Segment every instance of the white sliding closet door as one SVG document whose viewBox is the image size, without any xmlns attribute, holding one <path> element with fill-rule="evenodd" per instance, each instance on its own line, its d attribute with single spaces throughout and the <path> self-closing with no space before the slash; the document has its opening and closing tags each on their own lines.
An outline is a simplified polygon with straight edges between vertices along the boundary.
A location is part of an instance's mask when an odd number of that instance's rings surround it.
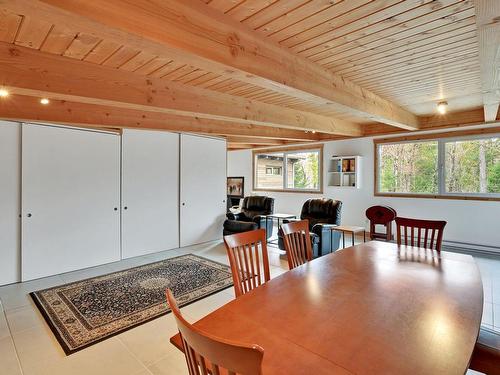
<svg viewBox="0 0 500 375">
<path fill-rule="evenodd" d="M 0 121 L 0 285 L 17 282 L 20 281 L 20 181 L 21 159 L 20 154 L 21 124 L 14 122 Z"/>
<path fill-rule="evenodd" d="M 35 125 L 23 125 L 22 130 L 22 280 L 28 280 L 120 260 L 120 137 L 116 134 L 51 126 Z"/>
<path fill-rule="evenodd" d="M 122 258 L 127 258 L 179 247 L 179 134 L 155 131 L 147 131 L 125 130 L 122 136 Z"/>
<path fill-rule="evenodd" d="M 181 200 L 180 221 L 181 247 L 222 238 L 222 225 L 225 217 L 226 207 L 226 140 L 181 134 L 181 167 L 180 196 Z"/>
</svg>

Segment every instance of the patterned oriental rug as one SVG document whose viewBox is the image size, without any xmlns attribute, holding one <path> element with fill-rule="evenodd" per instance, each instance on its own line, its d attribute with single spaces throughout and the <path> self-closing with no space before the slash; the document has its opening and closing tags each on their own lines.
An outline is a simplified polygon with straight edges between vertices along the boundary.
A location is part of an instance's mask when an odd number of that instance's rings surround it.
<svg viewBox="0 0 500 375">
<path fill-rule="evenodd" d="M 181 307 L 229 287 L 233 285 L 231 272 L 228 266 L 197 256 L 189 254 L 117 272 L 30 293 L 34 301 L 67 355 L 71 354 L 82 349 L 170 312 L 165 299 L 165 289 L 170 287 Z"/>
</svg>

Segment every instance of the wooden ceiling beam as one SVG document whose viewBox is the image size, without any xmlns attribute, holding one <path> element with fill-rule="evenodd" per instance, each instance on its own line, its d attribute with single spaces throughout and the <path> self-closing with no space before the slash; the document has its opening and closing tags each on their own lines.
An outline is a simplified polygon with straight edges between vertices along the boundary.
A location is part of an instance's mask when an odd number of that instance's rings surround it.
<svg viewBox="0 0 500 375">
<path fill-rule="evenodd" d="M 458 112 L 447 113 L 446 115 L 433 115 L 420 117 L 421 125 L 421 130 L 429 130 L 453 128 L 468 126 L 484 125 L 485 122 L 484 117 L 484 111 L 481 107 L 476 109 Z M 404 132 L 404 130 L 384 125 L 368 124 L 365 127 L 365 135 L 369 136 Z M 327 135 L 322 135 L 321 138 L 323 139 L 332 137 Z M 500 121 L 500 119 L 492 121 Z"/>
<path fill-rule="evenodd" d="M 241 23 L 201 2 L 177 0 L 150 1 L 144 0 L 127 1 L 119 0 L 95 1 L 73 0 L 0 0 L 1 10 L 39 18 L 58 25 L 79 29 L 84 32 L 153 54 L 164 55 L 184 64 L 193 65 L 205 70 L 249 83 L 303 100 L 314 102 L 354 116 L 410 130 L 419 129 L 418 117 L 404 109 L 298 55 L 268 39 Z"/>
<path fill-rule="evenodd" d="M 251 149 L 259 147 L 258 145 L 246 144 L 234 144 L 228 143 L 227 146 L 227 150 L 230 151 L 236 151 L 240 150 Z"/>
<path fill-rule="evenodd" d="M 474 0 L 479 47 L 479 56 L 481 72 L 481 77 L 483 94 L 484 116 L 486 122 L 495 121 L 497 117 L 500 103 L 500 0 Z"/>
<path fill-rule="evenodd" d="M 184 116 L 253 124 L 290 129 L 314 131 L 352 136 L 362 135 L 362 127 L 358 124 L 316 114 L 259 102 L 215 92 L 157 78 L 147 77 L 124 71 L 42 52 L 1 42 L 0 47 L 0 85 L 10 88 L 13 93 L 32 96 L 45 96 L 55 99 L 92 104 L 97 104 L 122 108 L 165 113 Z"/>
<path fill-rule="evenodd" d="M 494 121 L 497 116 L 499 110 L 500 104 L 500 100 L 497 96 L 493 95 L 484 95 L 484 116 L 486 122 Z"/>
<path fill-rule="evenodd" d="M 318 141 L 321 134 L 295 130 L 276 128 L 247 124 L 173 115 L 162 113 L 133 110 L 99 105 L 56 100 L 51 100 L 49 105 L 41 105 L 38 97 L 34 97 L 19 95 L 10 95 L 9 97 L 0 99 L 0 118 L 8 120 L 43 122 L 81 126 L 127 128 L 196 133 L 201 134 L 253 139 L 287 141 L 303 142 Z"/>
<path fill-rule="evenodd" d="M 251 138 L 251 137 L 228 136 L 227 138 L 227 142 L 233 144 L 247 144 L 264 145 L 262 146 L 271 145 L 283 145 L 288 144 L 288 142 L 283 140 L 271 139 L 267 139 L 256 137 Z"/>
</svg>

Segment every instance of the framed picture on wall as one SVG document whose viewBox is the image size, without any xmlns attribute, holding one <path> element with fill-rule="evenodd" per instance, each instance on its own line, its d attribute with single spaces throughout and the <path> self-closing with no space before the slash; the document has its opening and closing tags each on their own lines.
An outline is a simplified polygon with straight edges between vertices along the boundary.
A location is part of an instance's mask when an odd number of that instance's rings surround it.
<svg viewBox="0 0 500 375">
<path fill-rule="evenodd" d="M 244 177 L 227 177 L 227 195 L 231 197 L 238 198 L 243 198 L 244 196 Z"/>
</svg>

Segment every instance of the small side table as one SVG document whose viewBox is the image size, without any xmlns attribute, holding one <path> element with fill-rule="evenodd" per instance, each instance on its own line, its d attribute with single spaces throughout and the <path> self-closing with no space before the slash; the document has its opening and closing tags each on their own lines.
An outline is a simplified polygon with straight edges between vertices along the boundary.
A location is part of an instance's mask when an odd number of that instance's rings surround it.
<svg viewBox="0 0 500 375">
<path fill-rule="evenodd" d="M 358 233 L 363 233 L 363 242 L 366 242 L 366 231 L 364 227 L 358 226 L 353 226 L 341 225 L 339 226 L 335 226 L 330 229 L 333 231 L 337 231 L 342 232 L 343 249 L 344 247 L 345 249 L 345 234 L 347 233 L 351 233 L 352 237 L 352 246 L 354 246 L 355 240 L 355 234 Z"/>
<path fill-rule="evenodd" d="M 288 214 L 277 213 L 268 215 L 265 216 L 266 220 L 266 238 L 267 236 L 267 227 L 268 219 L 271 219 L 272 222 L 275 219 L 277 219 L 278 229 L 279 231 L 280 224 L 280 220 L 282 221 L 286 219 L 296 219 L 296 215 Z M 267 242 L 269 243 L 273 243 L 275 242 L 269 241 Z M 271 235 L 272 237 L 272 232 Z"/>
</svg>

